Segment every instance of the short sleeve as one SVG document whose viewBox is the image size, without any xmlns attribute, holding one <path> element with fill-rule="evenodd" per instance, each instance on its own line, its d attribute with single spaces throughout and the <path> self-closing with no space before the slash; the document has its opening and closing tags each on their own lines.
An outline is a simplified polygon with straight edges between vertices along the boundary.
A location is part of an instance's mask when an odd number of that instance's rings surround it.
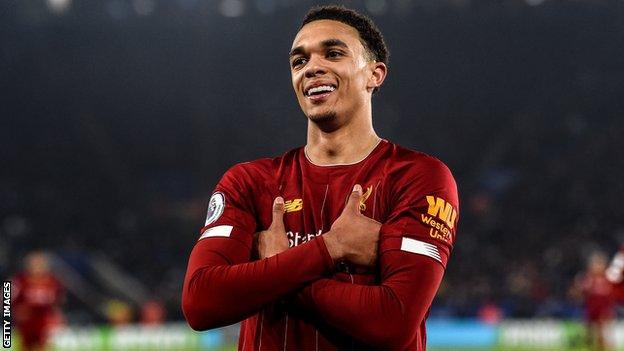
<svg viewBox="0 0 624 351">
<path fill-rule="evenodd" d="M 217 185 L 209 200 L 205 223 L 200 232 L 199 240 L 204 240 L 212 238 L 220 238 L 221 240 L 214 240 L 215 243 L 219 242 L 225 244 L 214 244 L 228 246 L 230 240 L 222 240 L 225 238 L 234 240 L 239 243 L 244 245 L 247 249 L 251 249 L 253 237 L 256 227 L 256 222 L 251 197 L 253 193 L 250 189 L 251 187 L 246 180 L 248 178 L 241 166 L 242 165 L 236 165 L 226 172 Z"/>
<path fill-rule="evenodd" d="M 446 267 L 455 238 L 459 216 L 459 203 L 456 183 L 449 169 L 440 160 L 429 158 L 425 161 L 404 170 L 393 186 L 388 218 L 380 228 L 380 254 L 392 250 L 400 250 L 407 253 L 427 256 Z"/>
</svg>

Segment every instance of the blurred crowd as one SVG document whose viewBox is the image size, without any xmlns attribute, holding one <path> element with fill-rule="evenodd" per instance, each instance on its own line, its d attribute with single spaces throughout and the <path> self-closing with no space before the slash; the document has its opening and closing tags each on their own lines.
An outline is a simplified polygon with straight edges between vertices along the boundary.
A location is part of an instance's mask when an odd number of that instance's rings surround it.
<svg viewBox="0 0 624 351">
<path fill-rule="evenodd" d="M 8 277 L 19 271 L 23 256 L 35 249 L 47 250 L 67 290 L 65 309 L 68 322 L 180 320 L 180 290 L 188 256 L 202 225 L 212 187 L 227 168 L 238 162 L 279 154 L 304 142 L 305 121 L 299 112 L 290 87 L 286 54 L 295 27 L 309 4 L 275 5 L 274 13 L 248 14 L 235 18 L 207 13 L 166 16 L 167 6 L 152 8 L 152 14 L 84 20 L 80 11 L 94 18 L 96 10 L 77 5 L 63 14 L 5 3 L 0 4 L 0 21 L 9 26 L 0 49 L 3 109 L 0 131 L 3 167 L 0 171 L 0 275 Z M 402 16 L 392 11 L 395 1 L 386 2 L 389 11 L 375 15 L 392 51 L 389 80 L 374 100 L 374 124 L 381 137 L 436 156 L 448 163 L 458 181 L 461 200 L 459 231 L 446 276 L 431 315 L 492 318 L 515 317 L 579 317 L 579 303 L 568 291 L 589 254 L 598 248 L 611 256 L 624 239 L 624 137 L 621 83 L 624 79 L 624 4 L 610 1 L 562 2 L 486 2 L 455 7 L 413 5 Z M 94 292 L 82 297 L 80 291 Z"/>
</svg>

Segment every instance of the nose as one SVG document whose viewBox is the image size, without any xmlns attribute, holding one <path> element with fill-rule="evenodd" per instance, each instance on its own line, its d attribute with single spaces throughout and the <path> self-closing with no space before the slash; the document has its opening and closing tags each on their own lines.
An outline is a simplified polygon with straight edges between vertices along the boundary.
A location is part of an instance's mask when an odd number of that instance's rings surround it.
<svg viewBox="0 0 624 351">
<path fill-rule="evenodd" d="M 307 78 L 311 78 L 316 76 L 325 74 L 326 73 L 326 69 L 325 68 L 321 63 L 321 59 L 315 56 L 310 57 L 310 58 L 305 70 L 305 77 Z"/>
</svg>

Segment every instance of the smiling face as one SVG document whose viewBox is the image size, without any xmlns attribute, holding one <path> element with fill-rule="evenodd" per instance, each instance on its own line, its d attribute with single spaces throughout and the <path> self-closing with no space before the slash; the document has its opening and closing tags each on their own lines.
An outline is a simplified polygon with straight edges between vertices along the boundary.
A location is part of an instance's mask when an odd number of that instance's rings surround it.
<svg viewBox="0 0 624 351">
<path fill-rule="evenodd" d="M 334 20 L 319 20 L 308 23 L 301 28 L 294 40 L 290 54 L 290 62 L 292 82 L 298 101 L 305 115 L 313 122 L 320 123 L 329 122 L 333 124 L 341 125 L 350 118 L 359 114 L 370 102 L 373 89 L 381 84 L 385 75 L 385 64 L 368 59 L 368 54 L 361 42 L 357 30 L 350 26 Z"/>
</svg>

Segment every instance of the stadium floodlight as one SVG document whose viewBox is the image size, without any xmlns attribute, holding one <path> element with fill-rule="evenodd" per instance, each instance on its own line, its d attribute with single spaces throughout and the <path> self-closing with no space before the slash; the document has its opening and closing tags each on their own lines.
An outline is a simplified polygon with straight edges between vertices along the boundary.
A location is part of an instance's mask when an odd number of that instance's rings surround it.
<svg viewBox="0 0 624 351">
<path fill-rule="evenodd" d="M 47 5 L 50 10 L 54 13 L 59 15 L 62 14 L 68 10 L 71 4 L 71 0 L 47 0 Z"/>
<path fill-rule="evenodd" d="M 156 4 L 154 0 L 133 0 L 132 4 L 135 11 L 138 15 L 145 16 L 150 15 L 154 11 Z"/>
<path fill-rule="evenodd" d="M 245 9 L 245 4 L 240 0 L 225 0 L 220 3 L 219 10 L 223 16 L 232 18 L 235 17 L 240 17 L 244 13 Z"/>
</svg>

